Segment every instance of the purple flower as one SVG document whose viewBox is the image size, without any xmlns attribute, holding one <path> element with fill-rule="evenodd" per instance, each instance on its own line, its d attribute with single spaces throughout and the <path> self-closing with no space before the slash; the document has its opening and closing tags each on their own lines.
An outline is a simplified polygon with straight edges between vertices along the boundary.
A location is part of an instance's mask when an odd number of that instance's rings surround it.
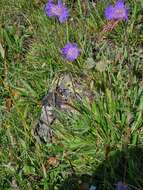
<svg viewBox="0 0 143 190">
<path fill-rule="evenodd" d="M 77 58 L 80 54 L 80 50 L 77 45 L 76 43 L 67 43 L 63 49 L 61 51 L 62 54 L 67 60 L 72 62 L 73 61 L 76 59 L 77 59 Z"/>
<path fill-rule="evenodd" d="M 123 0 L 118 0 L 114 6 L 110 5 L 105 9 L 105 16 L 107 20 L 113 20 L 111 19 L 119 20 L 124 20 L 122 19 L 127 20 L 128 20 L 128 9 L 125 5 Z"/>
<path fill-rule="evenodd" d="M 127 186 L 123 183 L 121 182 L 123 181 L 119 181 L 115 186 L 115 189 L 118 190 L 128 190 Z"/>
<path fill-rule="evenodd" d="M 56 4 L 53 3 L 53 0 L 49 0 L 46 5 L 45 8 L 46 15 L 50 17 L 58 17 L 59 21 L 62 23 L 66 21 L 69 16 L 69 11 L 66 6 L 62 3 L 62 0 L 58 0 L 58 3 Z"/>
</svg>

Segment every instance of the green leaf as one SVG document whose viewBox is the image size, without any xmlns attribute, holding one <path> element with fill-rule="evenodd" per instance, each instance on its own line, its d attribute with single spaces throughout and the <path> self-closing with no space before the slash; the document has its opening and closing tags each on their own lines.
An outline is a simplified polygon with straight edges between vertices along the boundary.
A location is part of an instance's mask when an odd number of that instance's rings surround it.
<svg viewBox="0 0 143 190">
<path fill-rule="evenodd" d="M 0 44 L 0 53 L 3 59 L 5 58 L 5 51 L 1 43 Z"/>
<path fill-rule="evenodd" d="M 23 168 L 23 172 L 27 175 L 31 174 L 35 174 L 35 168 L 31 166 L 25 165 Z"/>
<path fill-rule="evenodd" d="M 108 59 L 107 61 L 103 60 L 102 60 L 96 63 L 96 70 L 100 72 L 104 72 L 106 70 L 107 66 L 109 63 Z"/>
</svg>

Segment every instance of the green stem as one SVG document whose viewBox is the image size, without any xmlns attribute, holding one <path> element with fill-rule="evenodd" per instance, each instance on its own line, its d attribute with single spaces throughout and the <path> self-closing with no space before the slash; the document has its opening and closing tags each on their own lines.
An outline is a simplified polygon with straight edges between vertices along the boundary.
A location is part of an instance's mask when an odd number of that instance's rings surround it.
<svg viewBox="0 0 143 190">
<path fill-rule="evenodd" d="M 82 9 L 81 5 L 80 0 L 78 0 L 79 11 L 81 18 L 83 14 L 82 13 Z"/>
<path fill-rule="evenodd" d="M 69 33 L 68 22 L 66 22 L 66 32 L 67 44 L 69 41 Z"/>
</svg>

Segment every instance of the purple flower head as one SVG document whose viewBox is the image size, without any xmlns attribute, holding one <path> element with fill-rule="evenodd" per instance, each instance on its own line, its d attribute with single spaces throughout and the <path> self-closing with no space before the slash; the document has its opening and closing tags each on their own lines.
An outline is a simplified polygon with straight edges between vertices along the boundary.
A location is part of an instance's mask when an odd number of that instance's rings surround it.
<svg viewBox="0 0 143 190">
<path fill-rule="evenodd" d="M 115 186 L 115 189 L 118 190 L 128 190 L 127 186 L 123 183 L 121 182 L 123 181 L 119 181 Z"/>
<path fill-rule="evenodd" d="M 107 20 L 113 20 L 111 19 L 120 20 L 128 20 L 128 9 L 125 5 L 123 0 L 118 0 L 114 6 L 110 5 L 105 9 L 105 16 Z"/>
<path fill-rule="evenodd" d="M 67 43 L 63 49 L 61 51 L 62 54 L 67 60 L 72 62 L 73 61 L 77 59 L 77 58 L 80 54 L 80 50 L 77 45 L 76 43 Z"/>
<path fill-rule="evenodd" d="M 62 3 L 62 0 L 58 0 L 58 3 L 56 4 L 53 3 L 53 0 L 49 0 L 45 7 L 45 11 L 47 16 L 52 17 L 58 17 L 59 21 L 62 23 L 66 21 L 68 19 L 69 15 L 69 11 L 66 6 Z"/>
</svg>

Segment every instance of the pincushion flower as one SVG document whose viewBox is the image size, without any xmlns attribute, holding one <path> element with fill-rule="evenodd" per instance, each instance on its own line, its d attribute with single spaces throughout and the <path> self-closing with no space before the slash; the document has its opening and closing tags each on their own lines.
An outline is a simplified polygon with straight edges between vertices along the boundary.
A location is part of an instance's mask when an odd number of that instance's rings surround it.
<svg viewBox="0 0 143 190">
<path fill-rule="evenodd" d="M 128 9 L 125 5 L 123 0 L 118 0 L 114 6 L 110 5 L 105 9 L 105 16 L 107 20 L 113 20 L 111 19 L 120 20 L 128 20 Z"/>
<path fill-rule="evenodd" d="M 123 183 L 121 182 L 123 181 L 119 181 L 115 186 L 115 189 L 118 190 L 128 190 L 127 186 Z"/>
<path fill-rule="evenodd" d="M 48 17 L 57 17 L 62 24 L 64 22 L 68 19 L 69 15 L 69 11 L 67 7 L 62 3 L 62 0 L 58 0 L 57 4 L 55 4 L 54 5 L 53 0 L 49 0 L 46 5 L 45 8 L 45 12 Z"/>
<path fill-rule="evenodd" d="M 79 49 L 77 44 L 75 43 L 67 43 L 63 49 L 61 49 L 61 52 L 62 54 L 67 60 L 72 62 L 73 61 L 77 59 L 80 54 L 80 49 Z"/>
</svg>

